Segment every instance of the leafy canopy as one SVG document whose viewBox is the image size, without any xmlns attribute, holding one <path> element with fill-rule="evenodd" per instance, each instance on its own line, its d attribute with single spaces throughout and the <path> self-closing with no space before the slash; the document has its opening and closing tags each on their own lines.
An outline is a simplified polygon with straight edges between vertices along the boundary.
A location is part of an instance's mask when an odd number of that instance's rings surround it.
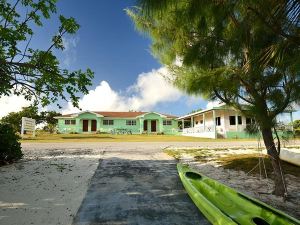
<svg viewBox="0 0 300 225">
<path fill-rule="evenodd" d="M 63 36 L 75 34 L 80 27 L 73 17 L 67 18 L 62 15 L 59 16 L 60 25 L 56 34 L 53 35 L 50 46 L 45 50 L 31 48 L 31 41 L 34 34 L 34 28 L 42 27 L 45 20 L 50 19 L 51 15 L 56 13 L 56 0 L 16 0 L 14 1 L 0 0 L 0 33 L 1 37 L 0 42 L 0 96 L 13 94 L 18 95 L 22 95 L 28 100 L 39 100 L 44 106 L 57 101 L 59 99 L 65 99 L 69 96 L 75 106 L 78 106 L 78 100 L 77 93 L 88 93 L 86 86 L 91 85 L 91 80 L 93 77 L 93 73 L 89 68 L 85 71 L 80 70 L 74 71 L 69 71 L 61 67 L 58 58 L 54 55 L 55 50 L 64 50 Z"/>
<path fill-rule="evenodd" d="M 174 83 L 180 88 L 191 94 L 199 94 L 209 99 L 219 99 L 228 104 L 232 105 L 245 113 L 255 117 L 261 127 L 271 127 L 275 117 L 300 98 L 300 79 L 299 75 L 300 69 L 300 54 L 299 19 L 300 3 L 295 0 L 286 1 L 264 0 L 237 1 L 229 0 L 224 1 L 194 0 L 189 1 L 179 0 L 164 0 L 158 1 L 144 0 L 139 2 L 138 6 L 126 11 L 134 21 L 138 29 L 152 38 L 153 42 L 151 47 L 154 55 L 174 73 Z M 248 104 L 246 109 L 251 111 L 245 111 L 244 103 Z"/>
</svg>

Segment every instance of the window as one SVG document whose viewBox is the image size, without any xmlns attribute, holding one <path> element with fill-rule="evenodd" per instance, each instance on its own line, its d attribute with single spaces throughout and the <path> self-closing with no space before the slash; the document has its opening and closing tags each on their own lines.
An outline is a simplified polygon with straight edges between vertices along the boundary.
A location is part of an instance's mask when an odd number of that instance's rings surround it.
<svg viewBox="0 0 300 225">
<path fill-rule="evenodd" d="M 238 124 L 241 125 L 242 123 L 242 117 L 240 116 L 238 116 Z"/>
<path fill-rule="evenodd" d="M 236 121 L 235 116 L 229 116 L 229 119 L 230 125 L 236 125 Z"/>
<path fill-rule="evenodd" d="M 136 120 L 126 120 L 126 125 L 131 126 L 135 126 L 136 124 Z"/>
<path fill-rule="evenodd" d="M 253 118 L 252 118 L 246 118 L 246 124 L 248 125 L 256 122 L 255 121 Z"/>
<path fill-rule="evenodd" d="M 168 125 L 168 126 L 172 125 L 172 121 L 170 120 L 163 120 L 163 125 Z"/>
<path fill-rule="evenodd" d="M 114 121 L 112 120 L 103 120 L 103 125 L 114 125 Z"/>
<path fill-rule="evenodd" d="M 76 120 L 65 120 L 65 125 L 76 125 Z"/>
<path fill-rule="evenodd" d="M 221 117 L 217 117 L 215 118 L 216 122 L 216 126 L 220 126 L 221 124 Z"/>
</svg>

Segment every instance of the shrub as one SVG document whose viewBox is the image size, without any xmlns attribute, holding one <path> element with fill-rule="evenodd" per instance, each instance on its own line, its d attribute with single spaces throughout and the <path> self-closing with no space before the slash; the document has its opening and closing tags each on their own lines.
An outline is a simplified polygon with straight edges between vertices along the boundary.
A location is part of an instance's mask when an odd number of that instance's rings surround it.
<svg viewBox="0 0 300 225">
<path fill-rule="evenodd" d="M 0 123 L 0 165 L 11 163 L 22 158 L 23 155 L 21 149 L 21 145 L 19 141 L 20 140 L 20 136 L 16 134 L 14 129 L 13 128 L 10 124 L 2 123 Z"/>
</svg>

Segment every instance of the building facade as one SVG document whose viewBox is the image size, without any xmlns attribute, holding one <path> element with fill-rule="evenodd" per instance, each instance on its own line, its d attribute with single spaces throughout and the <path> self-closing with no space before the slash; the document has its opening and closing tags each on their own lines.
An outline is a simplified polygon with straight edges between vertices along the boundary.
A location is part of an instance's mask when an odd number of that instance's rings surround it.
<svg viewBox="0 0 300 225">
<path fill-rule="evenodd" d="M 226 105 L 223 105 L 213 108 L 199 111 L 186 115 L 177 118 L 178 121 L 181 121 L 182 135 L 187 136 L 199 137 L 206 138 L 214 138 L 212 139 L 221 138 L 250 138 L 250 136 L 245 130 L 246 126 L 254 122 L 253 118 L 246 117 L 233 108 Z M 292 110 L 285 112 L 290 114 L 290 120 L 293 121 L 292 116 Z"/>
<path fill-rule="evenodd" d="M 98 112 L 94 111 L 85 111 L 79 113 L 69 114 L 55 117 L 58 121 L 57 129 L 59 133 L 94 133 L 98 132 L 109 133 L 128 133 L 132 134 L 153 133 L 176 134 L 178 133 L 178 122 L 175 116 L 153 112 L 106 112 L 102 111 Z"/>
</svg>

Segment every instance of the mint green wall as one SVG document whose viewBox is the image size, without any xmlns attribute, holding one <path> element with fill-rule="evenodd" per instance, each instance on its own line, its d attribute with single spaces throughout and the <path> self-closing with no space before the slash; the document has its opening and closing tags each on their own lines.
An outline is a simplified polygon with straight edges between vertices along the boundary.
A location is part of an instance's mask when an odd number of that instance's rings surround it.
<svg viewBox="0 0 300 225">
<path fill-rule="evenodd" d="M 83 121 L 84 119 L 89 120 L 89 124 L 88 129 L 89 127 L 89 132 L 91 132 L 91 120 L 96 120 L 97 122 L 97 131 L 101 123 L 100 122 L 101 118 L 96 116 L 95 114 L 89 113 L 83 113 L 78 116 L 79 117 L 73 118 L 58 119 L 58 131 L 61 133 L 72 133 L 70 132 L 82 133 Z M 65 120 L 69 120 L 68 119 L 72 120 L 76 120 L 76 125 L 71 125 L 73 124 L 67 125 L 65 125 Z"/>
<path fill-rule="evenodd" d="M 139 121 L 138 119 L 128 118 L 129 119 L 123 118 L 101 118 L 101 122 L 100 129 L 98 129 L 102 132 L 110 132 L 115 129 L 124 129 L 129 130 L 133 133 L 140 133 L 139 128 L 140 126 Z M 103 119 L 106 120 L 113 120 L 114 122 L 114 124 L 112 125 L 103 125 Z M 129 120 L 136 120 L 136 125 L 126 125 L 126 121 Z"/>
<path fill-rule="evenodd" d="M 143 133 L 143 126 L 144 120 L 147 120 L 148 126 L 148 133 L 152 132 L 151 131 L 151 120 L 156 120 L 156 132 L 162 132 L 166 134 L 178 134 L 178 121 L 172 119 L 172 125 L 163 125 L 164 118 L 157 114 L 153 113 L 149 113 L 144 116 L 135 118 L 108 118 L 98 117 L 94 114 L 90 113 L 81 113 L 77 118 L 72 118 L 58 119 L 58 131 L 61 133 L 72 133 L 70 132 L 82 133 L 83 120 L 89 120 L 88 132 L 91 132 L 91 120 L 97 120 L 97 131 L 110 133 L 112 130 L 119 129 L 123 129 L 130 130 L 132 133 L 137 134 Z M 65 125 L 65 119 L 76 119 L 76 125 Z M 104 125 L 102 120 L 113 120 L 115 124 L 111 125 Z M 126 120 L 136 120 L 136 125 L 126 125 Z"/>
<path fill-rule="evenodd" d="M 241 132 L 235 131 L 230 131 L 226 132 L 226 138 L 242 138 L 240 139 L 247 138 L 255 138 L 258 136 L 254 135 L 249 135 L 248 133 L 240 131 Z"/>
<path fill-rule="evenodd" d="M 250 135 L 244 131 L 242 132 L 237 132 L 234 131 L 230 132 L 226 132 L 226 137 L 229 138 L 242 138 L 240 139 L 247 138 L 257 138 L 260 136 L 258 135 Z M 286 136 L 292 137 L 294 135 L 290 134 L 285 134 L 284 132 L 280 131 L 278 131 L 278 133 L 279 137 Z M 273 134 L 274 138 L 276 137 L 274 133 Z"/>
</svg>

